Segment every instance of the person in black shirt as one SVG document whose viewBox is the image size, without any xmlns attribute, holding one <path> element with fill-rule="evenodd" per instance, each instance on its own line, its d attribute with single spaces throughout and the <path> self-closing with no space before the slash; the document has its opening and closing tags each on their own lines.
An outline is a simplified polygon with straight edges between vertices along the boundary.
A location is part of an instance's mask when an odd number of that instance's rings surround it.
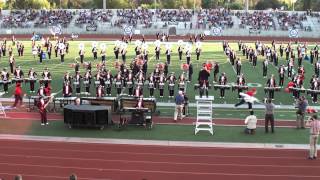
<svg viewBox="0 0 320 180">
<path fill-rule="evenodd" d="M 210 74 L 208 70 L 206 69 L 205 64 L 203 64 L 203 68 L 199 73 L 198 79 L 199 83 L 199 90 L 200 96 L 201 98 L 204 93 L 205 90 L 206 96 L 208 96 L 209 78 Z"/>
</svg>

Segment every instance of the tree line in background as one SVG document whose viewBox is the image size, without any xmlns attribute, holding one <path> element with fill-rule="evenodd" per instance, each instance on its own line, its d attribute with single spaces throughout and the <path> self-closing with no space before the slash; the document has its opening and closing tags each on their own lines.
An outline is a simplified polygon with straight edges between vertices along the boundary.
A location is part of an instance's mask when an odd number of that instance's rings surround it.
<svg viewBox="0 0 320 180">
<path fill-rule="evenodd" d="M 183 8 L 187 9 L 200 8 L 206 8 L 204 9 L 222 7 L 236 10 L 245 9 L 245 0 L 106 0 L 107 8 L 110 9 L 134 8 L 141 7 L 151 9 L 155 8 L 176 9 Z M 56 9 L 60 8 L 67 9 L 86 9 L 97 8 L 101 9 L 103 6 L 103 0 L 5 0 L 0 2 L 0 8 L 5 9 L 25 9 L 26 7 L 34 9 Z M 295 0 L 248 0 L 250 10 L 251 9 L 263 10 L 272 8 L 273 9 L 277 9 L 292 10 L 293 6 L 292 2 Z M 296 0 L 295 5 L 294 3 L 295 10 L 304 11 L 310 9 L 314 11 L 320 11 L 320 0 Z"/>
</svg>

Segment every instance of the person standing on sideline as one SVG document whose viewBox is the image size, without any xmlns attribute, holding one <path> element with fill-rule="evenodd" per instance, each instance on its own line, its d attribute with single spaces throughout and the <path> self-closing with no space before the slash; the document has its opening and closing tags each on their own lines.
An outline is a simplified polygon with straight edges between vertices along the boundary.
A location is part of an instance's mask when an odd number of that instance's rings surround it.
<svg viewBox="0 0 320 180">
<path fill-rule="evenodd" d="M 265 108 L 265 133 L 268 133 L 269 132 L 269 128 L 268 126 L 270 121 L 271 128 L 271 132 L 274 133 L 274 111 L 275 105 L 272 103 L 271 99 L 267 99 L 266 101 Z"/>
<path fill-rule="evenodd" d="M 313 115 L 313 116 L 309 118 L 310 119 L 306 122 L 306 126 L 309 127 L 310 127 L 310 148 L 309 155 L 308 159 L 312 160 L 317 158 L 317 144 L 320 131 L 320 122 L 317 118 L 317 115 Z"/>
<path fill-rule="evenodd" d="M 20 107 L 21 106 L 22 106 L 23 90 L 22 92 L 21 84 L 19 81 L 16 85 L 14 93 L 15 103 L 14 101 L 13 107 L 16 107 L 19 102 Z"/>
<path fill-rule="evenodd" d="M 41 96 L 39 100 L 38 106 L 40 115 L 41 117 L 41 123 L 42 127 L 44 125 L 48 125 L 49 123 L 47 121 L 47 112 L 46 108 L 48 105 L 51 99 L 51 96 L 49 100 L 45 101 L 43 96 Z"/>
<path fill-rule="evenodd" d="M 251 134 L 251 135 L 255 134 L 257 121 L 257 117 L 254 115 L 253 111 L 251 111 L 249 116 L 246 117 L 245 122 L 245 123 L 247 126 L 245 130 L 246 135 L 247 134 Z"/>
<path fill-rule="evenodd" d="M 296 112 L 297 117 L 296 124 L 296 128 L 299 129 L 304 129 L 304 127 L 305 129 L 304 124 L 305 126 L 304 121 L 306 109 L 308 105 L 308 102 L 304 96 L 301 96 L 298 100 L 296 105 L 296 109 L 297 107 L 298 109 Z"/>
<path fill-rule="evenodd" d="M 179 91 L 175 98 L 175 104 L 176 104 L 175 108 L 174 117 L 174 121 L 177 122 L 178 115 L 180 118 L 181 121 L 183 117 L 182 110 L 183 112 L 184 101 L 185 103 L 183 92 L 181 91 Z"/>
</svg>

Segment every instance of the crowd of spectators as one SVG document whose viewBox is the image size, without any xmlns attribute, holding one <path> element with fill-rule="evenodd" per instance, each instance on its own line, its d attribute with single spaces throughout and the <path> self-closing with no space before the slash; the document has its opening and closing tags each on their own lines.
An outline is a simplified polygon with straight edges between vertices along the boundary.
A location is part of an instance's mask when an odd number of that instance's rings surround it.
<svg viewBox="0 0 320 180">
<path fill-rule="evenodd" d="M 46 27 L 60 24 L 63 27 L 68 27 L 68 26 L 72 20 L 73 16 L 73 15 L 72 11 L 68 10 L 41 10 L 39 14 L 39 18 L 35 21 L 34 26 L 37 27 Z"/>
<path fill-rule="evenodd" d="M 255 11 L 252 13 L 247 13 L 249 12 L 240 13 L 239 10 L 236 14 L 236 15 L 240 20 L 240 25 L 239 23 L 240 28 L 245 28 L 247 27 L 260 30 L 276 30 L 276 28 L 274 20 L 274 13 L 269 11 Z"/>
<path fill-rule="evenodd" d="M 202 9 L 198 12 L 197 21 L 197 28 L 206 28 L 207 26 L 208 25 L 211 30 L 211 27 L 217 27 L 228 28 L 232 28 L 234 24 L 232 18 L 230 9 L 226 9 L 222 8 L 220 9 L 208 9 L 202 10 Z"/>
<path fill-rule="evenodd" d="M 90 10 L 83 10 L 79 12 L 79 15 L 75 21 L 75 24 L 81 27 L 82 27 L 83 24 L 97 24 L 100 22 L 111 22 L 112 16 L 113 18 L 113 14 L 112 10 L 98 10 L 92 9 Z"/>
<path fill-rule="evenodd" d="M 116 26 L 121 27 L 125 24 L 127 25 L 131 25 L 134 27 L 135 27 L 140 24 L 141 25 L 146 28 L 148 28 L 152 26 L 152 22 L 153 12 L 147 9 L 141 8 L 137 8 L 139 9 L 132 9 L 124 10 L 126 9 L 118 10 L 117 11 L 117 18 L 113 25 Z"/>
<path fill-rule="evenodd" d="M 279 12 L 277 16 L 278 22 L 281 29 L 282 30 L 287 30 L 291 28 L 295 29 L 297 28 L 304 29 L 303 24 L 302 22 L 307 20 L 307 16 L 304 12 L 304 14 L 292 13 L 290 14 L 286 12 Z"/>
<path fill-rule="evenodd" d="M 31 27 L 32 23 L 37 17 L 39 13 L 38 12 L 34 10 L 30 10 L 26 9 L 26 10 L 15 11 L 11 11 L 9 15 L 5 16 L 2 16 L 2 20 L 1 27 L 4 28 L 21 28 Z"/>
<path fill-rule="evenodd" d="M 190 22 L 192 19 L 193 14 L 194 16 L 194 11 L 182 9 L 176 10 L 169 10 L 157 9 L 156 12 L 156 17 L 162 21 L 167 21 L 180 22 Z"/>
</svg>

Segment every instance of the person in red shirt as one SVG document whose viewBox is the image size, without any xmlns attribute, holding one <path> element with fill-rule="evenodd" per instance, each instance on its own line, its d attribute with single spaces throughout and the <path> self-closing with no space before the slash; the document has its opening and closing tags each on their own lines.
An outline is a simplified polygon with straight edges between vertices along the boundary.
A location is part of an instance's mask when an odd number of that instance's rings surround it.
<svg viewBox="0 0 320 180">
<path fill-rule="evenodd" d="M 21 87 L 21 83 L 18 82 L 16 85 L 14 93 L 15 103 L 14 101 L 13 107 L 16 107 L 19 102 L 21 107 L 22 104 L 22 102 L 23 92 Z"/>
<path fill-rule="evenodd" d="M 259 101 L 253 96 L 257 93 L 256 88 L 253 88 L 249 90 L 245 93 L 240 93 L 240 97 L 241 95 L 242 97 L 239 103 L 235 104 L 235 107 L 237 107 L 245 103 L 248 103 L 248 108 L 251 114 L 252 113 L 253 113 L 252 105 L 254 102 L 255 101 Z"/>
</svg>

